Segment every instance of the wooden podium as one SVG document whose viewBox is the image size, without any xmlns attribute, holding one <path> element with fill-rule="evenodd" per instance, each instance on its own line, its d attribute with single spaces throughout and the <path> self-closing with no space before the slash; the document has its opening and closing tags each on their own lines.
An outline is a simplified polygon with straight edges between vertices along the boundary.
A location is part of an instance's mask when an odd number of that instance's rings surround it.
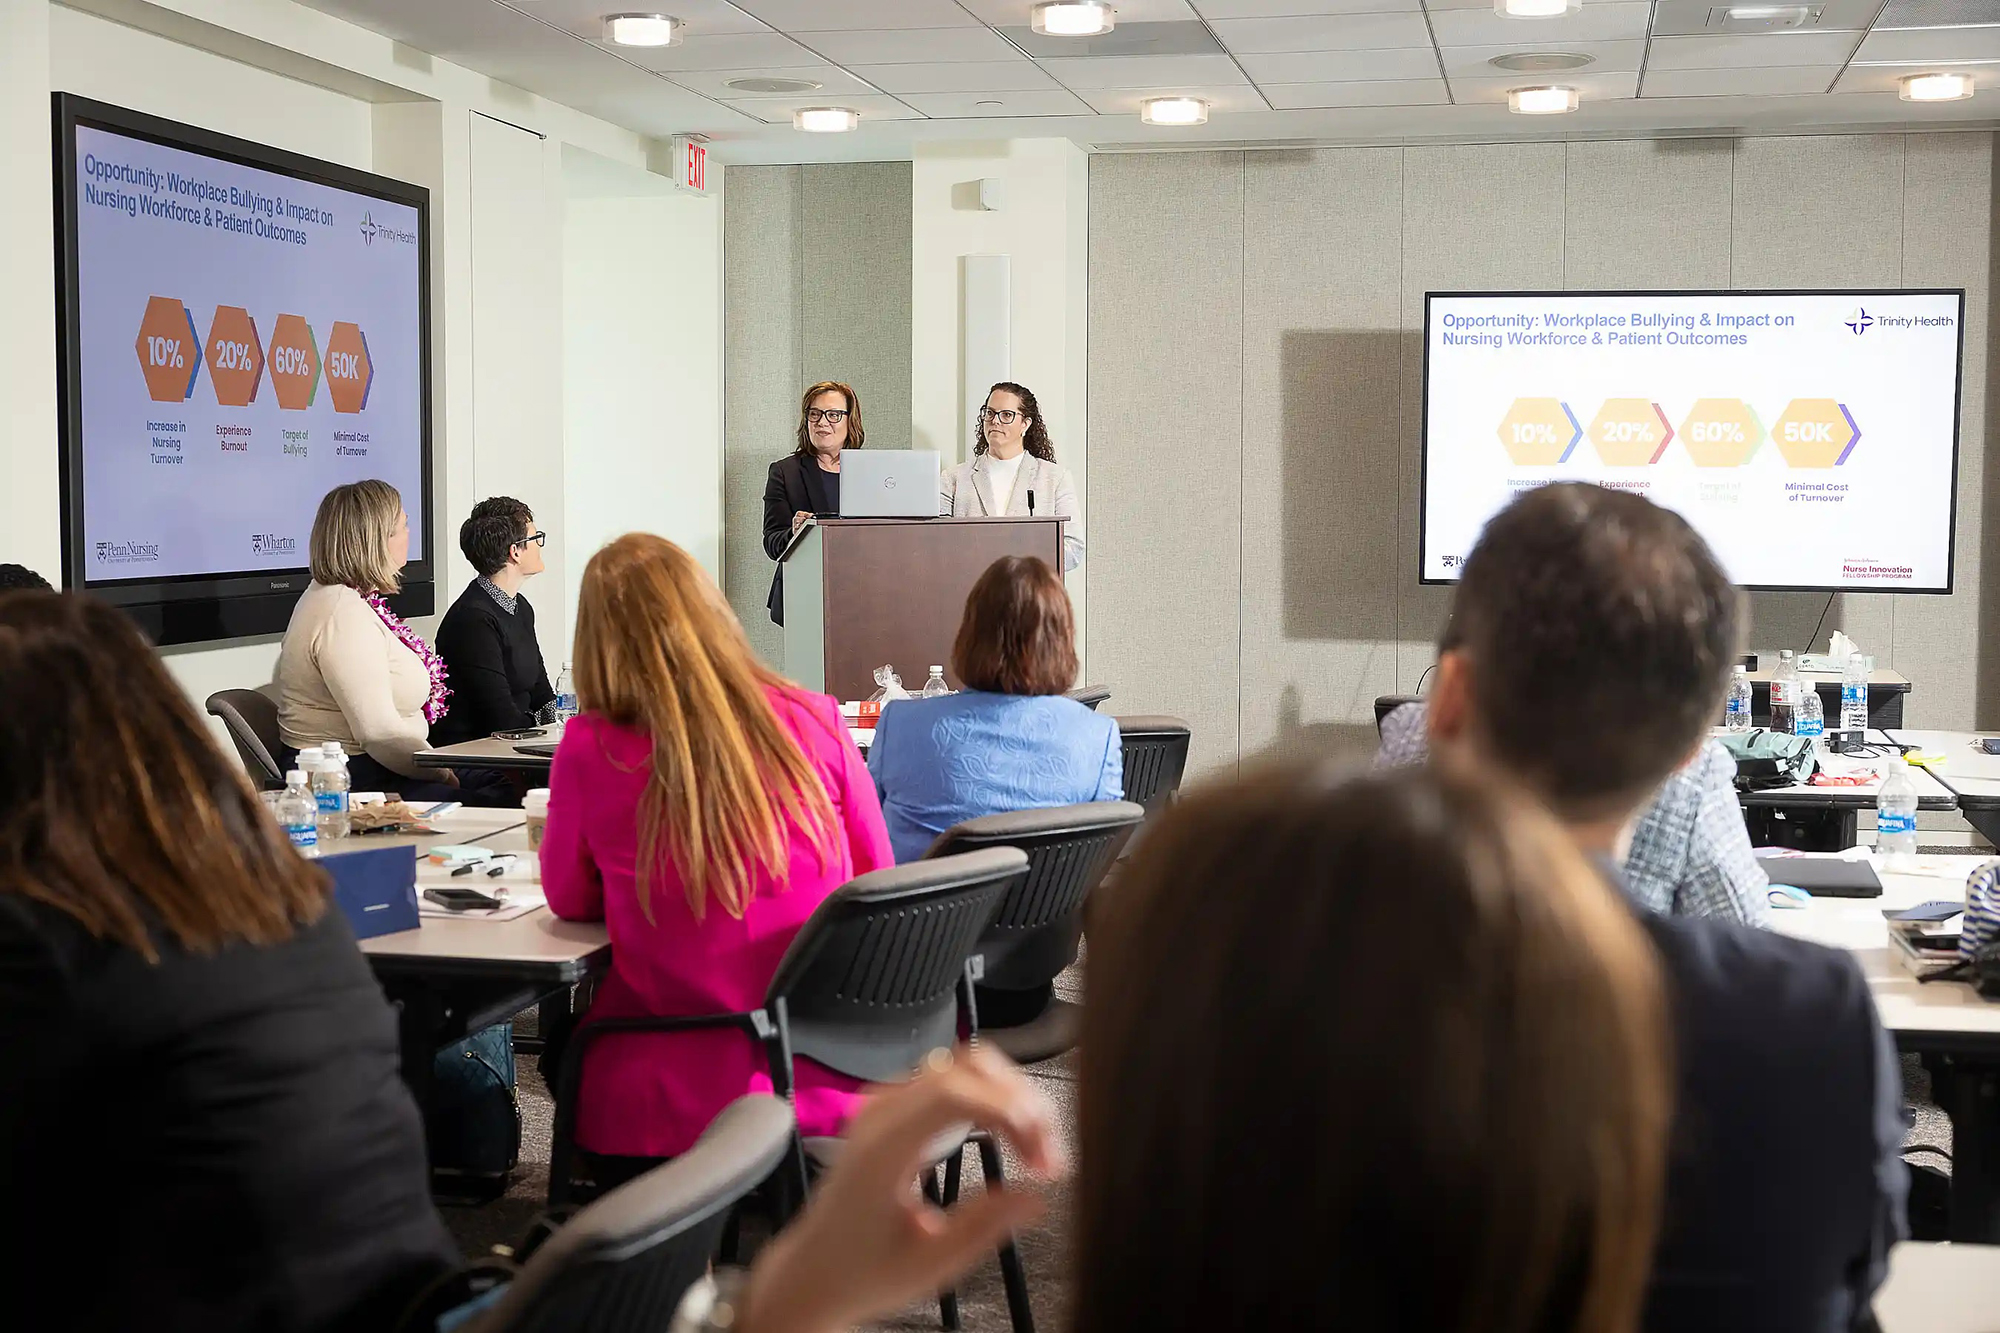
<svg viewBox="0 0 2000 1333">
<path fill-rule="evenodd" d="M 950 662 L 951 649 L 971 588 L 990 565 L 1008 555 L 1037 556 L 1059 573 L 1062 567 L 1061 520 L 1053 517 L 943 518 L 865 518 L 816 520 L 804 526 L 780 558 L 784 568 L 784 671 L 793 681 L 842 701 L 864 700 L 875 692 L 874 669 L 892 663 L 911 693 L 919 692 L 932 664 L 944 664 L 948 683 L 960 688 Z"/>
</svg>

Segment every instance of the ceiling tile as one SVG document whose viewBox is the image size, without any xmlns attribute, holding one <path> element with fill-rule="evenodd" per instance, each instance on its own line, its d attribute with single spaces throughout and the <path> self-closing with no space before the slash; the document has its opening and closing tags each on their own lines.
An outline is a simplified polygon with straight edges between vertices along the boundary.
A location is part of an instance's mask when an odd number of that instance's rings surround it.
<svg viewBox="0 0 2000 1333">
<path fill-rule="evenodd" d="M 1037 34 L 1027 25 L 1007 26 L 999 29 L 1000 35 L 1027 55 L 1037 59 L 1145 57 L 1223 53 L 1223 48 L 1209 26 L 1198 19 L 1176 22 L 1118 23 L 1112 31 L 1096 35 L 1068 37 Z"/>
<path fill-rule="evenodd" d="M 1982 24 L 1996 22 L 1993 0 L 1888 0 L 1874 26 L 1877 31 L 1893 29 Z"/>
<path fill-rule="evenodd" d="M 923 64 L 855 65 L 849 70 L 885 92 L 896 94 L 965 92 L 972 93 L 1028 91 L 1059 88 L 1056 80 L 1032 62 L 1019 58 L 1008 61 Z"/>
<path fill-rule="evenodd" d="M 1990 116 L 1994 90 L 2000 89 L 2000 65 L 1926 65 L 1919 68 L 1901 65 L 1849 65 L 1833 91 L 1844 93 L 1863 92 L 1898 93 L 1901 79 L 1913 73 L 1937 71 L 1967 73 L 1973 78 L 1976 97 Z M 1939 107 L 1964 107 L 1965 103 L 1938 103 Z"/>
<path fill-rule="evenodd" d="M 1261 90 L 1273 108 L 1282 110 L 1350 107 L 1375 107 L 1444 104 L 1450 100 L 1443 79 L 1433 78 L 1426 80 L 1389 81 L 1360 81 L 1262 85 Z"/>
<path fill-rule="evenodd" d="M 1252 54 L 1328 50 L 1359 50 L 1422 47 L 1430 44 L 1429 30 L 1421 13 L 1387 13 L 1227 20 L 1212 23 L 1213 31 L 1226 47 L 1237 54 Z"/>
<path fill-rule="evenodd" d="M 1763 96 L 1817 94 L 1825 92 L 1840 71 L 1838 66 L 1785 66 L 1772 68 L 1680 70 L 1649 70 L 1642 89 L 1646 98 L 1751 95 Z"/>
<path fill-rule="evenodd" d="M 734 0 L 735 5 L 775 28 L 786 31 L 866 30 L 980 25 L 980 21 L 953 0 Z"/>
<path fill-rule="evenodd" d="M 1557 85 L 1577 88 L 1584 103 L 1635 98 L 1638 76 L 1636 72 L 1591 75 L 1519 75 L 1503 78 L 1454 77 L 1449 81 L 1455 101 L 1460 104 L 1505 103 L 1510 90 L 1526 87 Z M 1561 117 L 1547 117 L 1558 122 Z"/>
<path fill-rule="evenodd" d="M 1010 117 L 1087 116 L 1095 114 L 1089 105 L 1071 92 L 1057 88 L 1046 90 L 996 93 L 970 91 L 911 94 L 904 99 L 928 117 L 946 119 Z"/>
<path fill-rule="evenodd" d="M 1659 0 L 1652 17 L 1651 32 L 1654 37 L 1710 34 L 1710 19 L 1721 6 L 1720 0 Z M 1803 30 L 1822 33 L 1840 31 L 1865 32 L 1883 9 L 1883 0 L 1797 0 L 1816 6 L 1819 12 Z M 1974 0 L 1975 3 L 1991 3 L 1991 0 Z"/>
<path fill-rule="evenodd" d="M 1205 18 L 1212 21 L 1251 18 L 1384 12 L 1421 12 L 1420 0 L 1191 0 L 1193 7 Z"/>
<path fill-rule="evenodd" d="M 665 71 L 757 68 L 810 65 L 824 62 L 790 38 L 775 32 L 690 37 L 680 45 L 650 48 L 610 47 L 619 57 L 646 68 Z"/>
<path fill-rule="evenodd" d="M 2000 59 L 2000 24 L 1987 26 L 1876 31 L 1864 39 L 1854 57 L 1857 61 L 1878 62 L 1896 61 L 1919 62 Z"/>
<path fill-rule="evenodd" d="M 723 104 L 772 124 L 790 124 L 797 109 L 820 106 L 839 106 L 861 112 L 864 124 L 871 120 L 921 119 L 920 113 L 896 99 L 881 95 L 816 95 L 786 98 L 724 99 Z"/>
<path fill-rule="evenodd" d="M 1163 89 L 1178 85 L 1233 86 L 1248 82 L 1232 60 L 1225 55 L 1072 59 L 1041 60 L 1040 66 L 1064 86 L 1080 92 L 1089 89 Z"/>
<path fill-rule="evenodd" d="M 1835 33 L 1807 33 L 1669 37 L 1653 39 L 1647 64 L 1649 69 L 1761 68 L 1789 65 L 1838 65 L 1845 62 L 1855 43 L 1854 33 Z"/>
<path fill-rule="evenodd" d="M 1170 22 L 1194 19 L 1197 15 L 1189 0 L 1116 0 L 1116 20 L 1122 24 L 1146 22 Z M 1025 24 L 1033 0 L 959 0 L 963 7 L 981 20 L 996 27 Z"/>
<path fill-rule="evenodd" d="M 1172 95 L 1197 97 L 1210 102 L 1212 114 L 1267 111 L 1267 104 L 1255 88 L 1244 86 L 1183 86 L 1149 89 L 1093 90 L 1078 93 L 1099 114 L 1139 114 L 1141 101 L 1150 97 Z"/>
<path fill-rule="evenodd" d="M 1643 39 L 1647 34 L 1651 5 L 1640 0 L 1617 0 L 1611 3 L 1587 3 L 1576 14 L 1557 18 L 1526 20 L 1496 15 L 1490 3 L 1478 9 L 1437 10 L 1429 20 L 1439 45 L 1509 45 L 1534 47 L 1546 43 Z"/>
<path fill-rule="evenodd" d="M 1498 69 L 1489 63 L 1494 58 L 1511 54 L 1549 52 L 1574 53 L 1593 57 L 1592 63 L 1574 72 L 1580 74 L 1637 72 L 1644 61 L 1645 41 L 1614 41 L 1594 43 L 1571 42 L 1545 45 L 1456 47 L 1443 49 L 1442 54 L 1447 76 L 1494 77 L 1521 77 L 1520 73 Z M 1532 73 L 1531 78 L 1558 81 L 1570 71 Z"/>
<path fill-rule="evenodd" d="M 1438 76 L 1437 54 L 1429 47 L 1382 51 L 1354 52 L 1310 52 L 1245 56 L 1240 59 L 1244 69 L 1257 83 L 1278 82 L 1290 83 L 1319 82 L 1407 80 Z"/>
<path fill-rule="evenodd" d="M 792 34 L 798 41 L 838 64 L 932 63 L 954 61 L 989 61 L 1019 58 L 1020 52 L 997 34 L 984 27 L 837 31 L 800 31 Z"/>
<path fill-rule="evenodd" d="M 810 95 L 819 96 L 841 93 L 873 93 L 881 89 L 871 81 L 829 63 L 808 66 L 706 71 L 675 71 L 670 76 L 674 83 L 708 97 L 724 100 L 739 100 L 772 96 L 799 97 L 807 94 L 762 94 L 733 89 L 727 86 L 730 80 L 758 78 L 792 79 L 810 81 L 821 86 Z"/>
</svg>

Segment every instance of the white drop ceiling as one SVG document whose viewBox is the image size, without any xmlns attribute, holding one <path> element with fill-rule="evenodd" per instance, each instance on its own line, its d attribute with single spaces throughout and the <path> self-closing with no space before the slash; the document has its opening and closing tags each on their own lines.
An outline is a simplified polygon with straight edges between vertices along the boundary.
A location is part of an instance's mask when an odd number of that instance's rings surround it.
<svg viewBox="0 0 2000 1333">
<path fill-rule="evenodd" d="M 1793 31 L 1738 31 L 1724 0 L 1585 0 L 1577 15 L 1530 21 L 1496 16 L 1490 0 L 1124 0 L 1112 35 L 1086 39 L 1041 38 L 1028 29 L 1029 0 L 303 0 L 307 4 L 441 57 L 649 135 L 704 134 L 722 162 L 799 162 L 905 158 L 920 140 L 1058 136 L 1098 149 L 1294 143 L 1362 143 L 2000 125 L 2000 0 L 1811 0 L 1809 20 Z M 662 10 L 686 21 L 684 41 L 670 48 L 619 48 L 601 40 L 604 14 Z M 1978 91 L 1970 101 L 1925 106 L 1900 101 L 1898 78 L 1937 69 L 1971 74 Z M 1568 117 L 1518 117 L 1505 111 L 1507 90 L 1551 82 L 1578 87 L 1584 104 Z M 1214 103 L 1206 126 L 1168 130 L 1139 124 L 1138 103 L 1158 94 L 1193 94 Z M 843 135 L 807 135 L 791 128 L 792 110 L 838 104 L 861 112 L 861 130 Z M 1588 63 L 1567 72 L 1511 72 L 1493 60 L 1526 54 L 1587 56 Z M 796 92 L 744 91 L 742 80 L 785 79 L 816 85 Z"/>
</svg>

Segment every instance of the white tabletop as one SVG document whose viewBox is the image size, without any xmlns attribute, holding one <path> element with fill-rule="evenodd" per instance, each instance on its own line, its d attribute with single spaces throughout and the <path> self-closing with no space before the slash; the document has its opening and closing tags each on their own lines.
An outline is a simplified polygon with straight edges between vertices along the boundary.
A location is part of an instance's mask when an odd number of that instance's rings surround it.
<svg viewBox="0 0 2000 1333">
<path fill-rule="evenodd" d="M 2000 1333 L 2000 1246 L 1951 1243 L 1903 1242 L 1891 1252 L 1888 1278 L 1874 1299 L 1874 1311 L 1883 1333 Z"/>
<path fill-rule="evenodd" d="M 552 746 L 560 742 L 563 732 L 562 723 L 536 728 L 536 735 L 518 740 L 501 739 L 489 736 L 445 746 L 418 751 L 412 757 L 414 762 L 424 767 L 447 768 L 456 766 L 525 769 L 546 768 L 553 764 L 552 756 L 523 753 L 518 747 L 522 745 Z"/>
<path fill-rule="evenodd" d="M 2000 1002 L 1981 999 L 1970 985 L 1954 982 L 1920 983 L 1891 943 L 1883 913 L 1934 901 L 1963 900 L 1967 875 L 1990 858 L 1971 856 L 1919 857 L 1915 874 L 1879 872 L 1884 886 L 1883 896 L 1873 899 L 1817 898 L 1801 909 L 1773 909 L 1771 927 L 1779 933 L 1853 952 L 1867 978 L 1886 1029 L 1898 1034 L 1975 1034 L 2000 1038 Z M 1781 860 L 1765 864 L 1775 879 Z"/>
<path fill-rule="evenodd" d="M 1976 744 L 1982 735 L 2000 734 L 1896 728 L 1891 735 L 1902 744 L 1919 746 L 1922 752 L 1941 754 L 1944 759 L 1928 767 L 1930 772 L 1962 797 L 1972 798 L 1975 802 L 2000 803 L 2000 755 L 1985 754 Z"/>
<path fill-rule="evenodd" d="M 1819 758 L 1822 771 L 1837 775 L 1871 772 L 1878 776 L 1873 780 L 1857 786 L 1830 786 L 1796 785 L 1740 794 L 1745 804 L 1819 805 L 1873 807 L 1881 786 L 1880 776 L 1887 771 L 1888 757 L 1865 758 L 1842 755 L 1823 747 Z M 1909 772 L 1918 790 L 1920 807 L 1931 810 L 1950 809 L 1957 803 L 1952 789 L 1921 768 L 1911 766 Z M 1893 748 L 1894 743 L 1888 732 L 1870 729 L 1865 736 L 1869 743 Z"/>
</svg>

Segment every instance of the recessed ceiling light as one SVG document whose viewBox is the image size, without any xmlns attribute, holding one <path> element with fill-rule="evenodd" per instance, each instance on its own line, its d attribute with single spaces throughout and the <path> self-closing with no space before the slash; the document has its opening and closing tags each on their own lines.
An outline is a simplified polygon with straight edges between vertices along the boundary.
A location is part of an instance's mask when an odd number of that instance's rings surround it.
<svg viewBox="0 0 2000 1333">
<path fill-rule="evenodd" d="M 1210 102 L 1199 98 L 1183 96 L 1169 96 L 1144 99 L 1141 104 L 1141 119 L 1143 123 L 1164 126 L 1191 126 L 1207 123 Z"/>
<path fill-rule="evenodd" d="M 1594 63 L 1595 57 L 1587 54 L 1570 52 L 1521 52 L 1492 57 L 1488 63 L 1500 69 L 1517 73 L 1547 73 L 1579 69 Z"/>
<path fill-rule="evenodd" d="M 1001 108 L 1005 105 L 1001 100 L 993 99 L 978 100 L 973 104 L 978 108 Z"/>
<path fill-rule="evenodd" d="M 1971 75 L 1955 73 L 1926 73 L 1903 78 L 1900 82 L 1899 95 L 1903 100 L 1917 102 L 1936 102 L 1962 100 L 1971 97 L 1975 91 Z"/>
<path fill-rule="evenodd" d="M 1037 34 L 1053 36 L 1091 36 L 1111 32 L 1115 25 L 1115 11 L 1112 5 L 1101 0 L 1050 0 L 1033 6 L 1031 10 L 1031 28 Z"/>
<path fill-rule="evenodd" d="M 1574 87 L 1550 86 L 1509 90 L 1508 103 L 1510 112 L 1527 115 L 1561 114 L 1576 110 L 1579 104 L 1579 93 Z"/>
<path fill-rule="evenodd" d="M 1495 13 L 1503 17 L 1526 18 L 1543 18 L 1564 16 L 1578 12 L 1581 7 L 1581 0 L 1494 0 Z"/>
<path fill-rule="evenodd" d="M 795 129 L 816 133 L 833 133 L 850 131 L 856 128 L 860 117 L 858 111 L 842 107 L 813 107 L 796 110 L 794 118 Z"/>
<path fill-rule="evenodd" d="M 613 44 L 638 47 L 658 47 L 679 44 L 682 21 L 669 15 L 641 13 L 622 13 L 604 16 L 604 38 Z"/>
<path fill-rule="evenodd" d="M 816 91 L 822 88 L 822 84 L 810 80 L 772 77 L 745 77 L 726 81 L 726 86 L 736 91 L 757 94 L 795 94 Z"/>
</svg>

